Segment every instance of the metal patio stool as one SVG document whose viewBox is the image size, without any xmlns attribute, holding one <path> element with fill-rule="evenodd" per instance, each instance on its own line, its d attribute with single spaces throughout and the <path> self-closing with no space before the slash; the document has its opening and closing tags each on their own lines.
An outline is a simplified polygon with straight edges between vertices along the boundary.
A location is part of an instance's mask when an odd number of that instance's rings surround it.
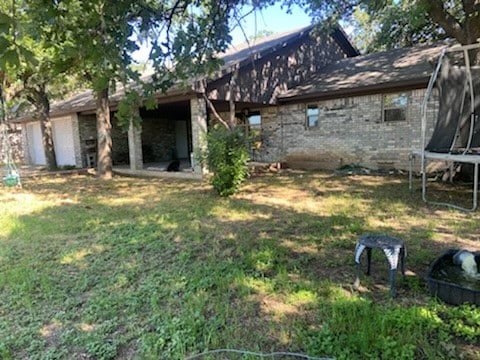
<svg viewBox="0 0 480 360">
<path fill-rule="evenodd" d="M 404 265 L 406 254 L 406 248 L 403 240 L 385 235 L 376 235 L 368 234 L 360 237 L 356 245 L 355 252 L 356 274 L 356 279 L 354 284 L 354 288 L 358 289 L 360 282 L 360 258 L 364 250 L 367 249 L 367 270 L 366 274 L 370 276 L 371 254 L 372 248 L 380 248 L 385 254 L 390 266 L 390 293 L 391 297 L 396 297 L 395 280 L 395 276 L 399 259 L 400 259 L 402 275 L 405 275 L 405 270 Z"/>
</svg>

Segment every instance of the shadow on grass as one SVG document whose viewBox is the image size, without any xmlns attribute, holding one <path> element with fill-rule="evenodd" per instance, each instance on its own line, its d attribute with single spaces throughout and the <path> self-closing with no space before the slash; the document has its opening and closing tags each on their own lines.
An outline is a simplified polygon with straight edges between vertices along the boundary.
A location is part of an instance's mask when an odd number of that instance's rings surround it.
<svg viewBox="0 0 480 360">
<path fill-rule="evenodd" d="M 350 286 L 354 278 L 353 255 L 356 239 L 364 232 L 388 232 L 394 228 L 387 224 L 372 226 L 366 219 L 366 213 L 342 209 L 323 211 L 323 215 L 285 205 L 268 203 L 240 196 L 229 199 L 218 198 L 207 187 L 193 183 L 168 180 L 118 179 L 109 183 L 82 178 L 58 183 L 33 184 L 28 190 L 34 193 L 60 199 L 56 205 L 19 217 L 7 237 L 1 240 L 0 288 L 4 305 L 0 330 L 9 335 L 0 341 L 0 354 L 7 358 L 27 355 L 76 358 L 177 358 L 215 348 L 236 348 L 268 352 L 272 350 L 304 352 L 311 355 L 361 358 L 364 354 L 407 358 L 412 354 L 441 354 L 442 339 L 438 334 L 438 321 L 433 314 L 429 321 L 410 314 L 412 310 L 388 302 L 388 288 L 376 288 L 377 283 L 388 284 L 387 266 L 382 256 L 374 258 L 374 277 L 365 280 L 369 291 L 360 296 L 351 292 Z M 380 213 L 393 194 L 393 184 L 361 185 L 356 180 L 333 184 L 331 179 L 312 176 L 298 181 L 290 178 L 260 179 L 253 182 L 251 196 L 268 195 L 272 189 L 293 188 L 308 201 L 354 193 L 369 212 Z M 407 227 L 395 233 L 407 240 L 416 239 L 412 246 L 414 254 L 428 242 L 434 242 L 432 232 Z M 399 284 L 400 296 L 427 296 L 418 282 L 407 281 Z M 412 265 L 421 268 L 434 249 L 419 256 L 413 255 Z M 419 210 L 408 207 L 408 202 L 400 195 L 397 200 L 407 210 L 397 209 L 398 213 Z M 425 335 L 398 339 L 400 332 L 417 333 L 425 329 Z M 316 186 L 317 181 L 327 182 L 326 188 Z M 375 197 L 376 191 L 389 194 Z M 374 336 L 382 340 L 374 343 Z"/>
</svg>

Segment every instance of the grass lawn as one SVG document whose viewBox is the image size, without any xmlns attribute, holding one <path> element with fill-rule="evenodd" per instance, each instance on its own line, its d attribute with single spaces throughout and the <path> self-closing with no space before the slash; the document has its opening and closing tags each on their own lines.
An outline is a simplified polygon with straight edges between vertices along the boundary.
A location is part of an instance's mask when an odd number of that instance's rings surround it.
<svg viewBox="0 0 480 360">
<path fill-rule="evenodd" d="M 81 175 L 25 179 L 23 189 L 0 188 L 0 359 L 185 359 L 208 350 L 226 348 L 261 352 L 286 351 L 342 359 L 478 359 L 480 355 L 480 309 L 473 306 L 449 306 L 430 298 L 424 279 L 430 263 L 448 247 L 480 249 L 480 220 L 478 212 L 472 214 L 422 204 L 420 192 L 409 193 L 407 178 L 366 176 L 335 176 L 328 173 L 289 172 L 281 174 L 251 178 L 238 195 L 227 199 L 217 197 L 208 185 L 190 181 L 117 177 L 108 182 Z M 384 233 L 405 239 L 408 252 L 406 277 L 397 276 L 398 299 L 389 300 L 388 269 L 385 257 L 378 251 L 373 252 L 372 277 L 362 277 L 359 291 L 352 290 L 355 271 L 353 256 L 356 239 L 366 232 Z M 259 357 L 223 353 L 197 357 L 201 359 L 255 359 Z"/>
</svg>

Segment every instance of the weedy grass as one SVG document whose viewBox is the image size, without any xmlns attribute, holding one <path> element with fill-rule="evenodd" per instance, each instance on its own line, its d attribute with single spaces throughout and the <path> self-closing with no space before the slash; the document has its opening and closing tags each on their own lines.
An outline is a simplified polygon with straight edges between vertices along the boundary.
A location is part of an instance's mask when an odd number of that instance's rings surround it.
<svg viewBox="0 0 480 360">
<path fill-rule="evenodd" d="M 480 310 L 473 306 L 447 306 L 430 297 L 423 279 L 430 263 L 445 249 L 452 247 L 479 248 L 479 215 L 423 205 L 418 192 L 408 193 L 407 179 L 395 177 L 358 176 L 340 177 L 325 173 L 289 172 L 252 178 L 231 198 L 219 198 L 209 186 L 196 182 L 160 179 L 116 178 L 107 182 L 80 175 L 25 180 L 23 189 L 2 188 L 0 192 L 0 359 L 183 359 L 208 350 L 226 348 L 259 352 L 284 351 L 342 359 L 422 359 L 479 358 Z M 374 251 L 371 277 L 363 277 L 359 292 L 352 289 L 355 271 L 352 255 L 358 236 L 368 232 L 388 233 L 406 240 L 408 250 L 406 279 L 398 275 L 398 299 L 389 299 L 388 270 L 384 256 Z M 212 355 L 204 359 L 225 359 L 225 354 Z M 229 359 L 256 357 L 230 354 Z"/>
</svg>

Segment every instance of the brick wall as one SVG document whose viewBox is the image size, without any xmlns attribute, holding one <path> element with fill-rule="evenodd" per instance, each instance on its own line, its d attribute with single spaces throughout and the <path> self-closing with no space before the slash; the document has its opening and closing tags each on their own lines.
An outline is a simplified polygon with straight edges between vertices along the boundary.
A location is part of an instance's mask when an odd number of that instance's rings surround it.
<svg viewBox="0 0 480 360">
<path fill-rule="evenodd" d="M 152 115 L 144 115 L 142 122 L 142 140 L 143 162 L 153 162 L 168 161 L 173 159 L 176 145 L 175 128 L 175 120 L 164 118 L 160 118 L 154 114 Z M 128 135 L 127 131 L 119 126 L 118 122 L 112 113 L 111 117 L 112 125 L 112 157 L 114 165 L 129 164 L 129 152 Z M 82 153 L 83 165 L 86 166 L 86 155 L 87 151 L 91 151 L 91 143 L 94 142 L 94 149 L 96 145 L 97 136 L 96 129 L 96 120 L 95 115 L 80 115 L 78 118 L 78 129 L 80 136 L 80 146 Z"/>
<path fill-rule="evenodd" d="M 82 154 L 82 162 L 83 166 L 87 166 L 86 157 L 87 152 L 96 152 L 97 140 L 96 117 L 95 115 L 78 115 L 78 129 L 80 136 L 80 147 Z M 112 159 L 114 165 L 129 164 L 129 157 L 128 136 L 126 131 L 119 126 L 114 114 L 114 113 L 111 114 L 112 130 L 111 134 L 112 140 Z"/>
<path fill-rule="evenodd" d="M 410 93 L 407 121 L 382 122 L 382 94 L 362 96 L 279 106 L 262 109 L 262 147 L 255 153 L 254 160 L 272 162 L 283 161 L 291 167 L 313 169 L 335 169 L 343 165 L 355 164 L 374 169 L 385 168 L 408 169 L 410 151 L 421 148 L 421 108 L 425 90 L 414 90 Z M 306 128 L 306 105 L 318 105 L 320 112 L 318 127 Z M 428 108 L 429 132 L 431 134 L 435 117 L 436 104 L 432 102 Z"/>
<path fill-rule="evenodd" d="M 127 129 L 124 129 L 119 126 L 118 121 L 113 113 L 111 116 L 112 128 L 111 137 L 112 135 L 112 157 L 113 165 L 122 165 L 129 164 L 129 150 Z"/>
<path fill-rule="evenodd" d="M 83 166 L 82 145 L 80 139 L 80 130 L 79 126 L 78 115 L 76 114 L 72 114 L 71 116 L 74 147 L 75 162 L 75 166 L 78 168 L 84 167 Z"/>
<path fill-rule="evenodd" d="M 192 98 L 190 101 L 191 123 L 192 139 L 192 150 L 194 154 L 193 162 L 192 167 L 195 173 L 202 175 L 207 171 L 198 160 L 197 162 L 197 156 L 205 149 L 206 145 L 206 139 L 205 137 L 207 129 L 207 112 L 206 103 L 203 98 Z"/>
<path fill-rule="evenodd" d="M 167 161 L 172 159 L 174 156 L 174 152 L 176 144 L 175 141 L 175 121 L 164 118 L 154 118 L 144 117 L 142 121 L 142 143 L 143 159 L 145 163 L 152 162 Z"/>
<path fill-rule="evenodd" d="M 97 140 L 96 119 L 95 115 L 78 115 L 78 127 L 80 143 L 81 154 L 82 162 L 82 166 L 87 166 L 87 159 L 86 161 L 87 152 L 90 153 L 96 152 Z"/>
</svg>

